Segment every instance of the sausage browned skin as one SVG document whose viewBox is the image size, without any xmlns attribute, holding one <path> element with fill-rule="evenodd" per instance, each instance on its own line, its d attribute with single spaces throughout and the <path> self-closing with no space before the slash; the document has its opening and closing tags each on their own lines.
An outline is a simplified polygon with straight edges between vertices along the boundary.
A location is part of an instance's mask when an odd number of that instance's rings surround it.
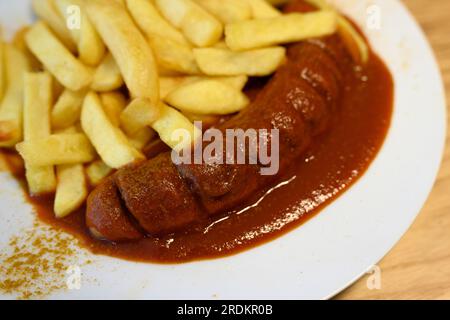
<svg viewBox="0 0 450 320">
<path fill-rule="evenodd" d="M 259 165 L 173 165 L 170 153 L 163 153 L 154 159 L 122 168 L 114 175 L 95 190 L 88 198 L 86 220 L 88 227 L 103 238 L 113 241 L 134 240 L 149 235 L 160 235 L 177 231 L 203 217 L 227 211 L 236 207 L 260 189 L 269 186 L 277 176 L 261 176 Z M 280 129 L 280 174 L 305 151 L 312 139 L 326 129 L 331 115 L 337 107 L 344 72 L 352 72 L 350 59 L 340 39 L 336 36 L 325 38 L 289 46 L 287 61 L 260 92 L 253 103 L 238 115 L 218 127 L 221 131 L 228 128 L 255 129 Z"/>
</svg>

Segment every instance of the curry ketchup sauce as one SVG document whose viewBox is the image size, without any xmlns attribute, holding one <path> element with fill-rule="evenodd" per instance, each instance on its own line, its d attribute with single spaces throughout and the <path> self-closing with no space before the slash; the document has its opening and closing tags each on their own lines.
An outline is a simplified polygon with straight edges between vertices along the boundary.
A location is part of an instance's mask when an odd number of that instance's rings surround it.
<svg viewBox="0 0 450 320">
<path fill-rule="evenodd" d="M 378 56 L 371 51 L 369 62 L 363 66 L 354 66 L 353 72 L 345 75 L 338 111 L 334 113 L 327 132 L 316 137 L 306 152 L 287 169 L 272 188 L 261 191 L 232 212 L 226 212 L 213 218 L 207 218 L 181 232 L 157 238 L 149 237 L 136 242 L 114 243 L 97 240 L 91 236 L 85 224 L 85 207 L 63 219 L 55 219 L 53 211 L 53 201 L 52 197 L 34 198 L 27 196 L 41 220 L 77 236 L 83 245 L 95 253 L 136 261 L 163 263 L 180 263 L 189 261 L 222 257 L 238 253 L 274 239 L 298 227 L 323 209 L 354 184 L 366 171 L 380 150 L 389 129 L 393 106 L 393 81 L 390 73 Z M 299 2 L 296 12 L 308 10 L 311 8 Z M 23 175 L 16 175 L 24 182 Z M 251 88 L 253 96 L 255 88 Z"/>
</svg>

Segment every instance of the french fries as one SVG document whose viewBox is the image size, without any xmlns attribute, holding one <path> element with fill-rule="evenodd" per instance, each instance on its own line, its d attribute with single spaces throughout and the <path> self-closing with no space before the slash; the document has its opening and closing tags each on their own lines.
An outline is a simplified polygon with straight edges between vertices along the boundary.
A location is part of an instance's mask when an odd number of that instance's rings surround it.
<svg viewBox="0 0 450 320">
<path fill-rule="evenodd" d="M 127 7 L 139 27 L 148 38 L 155 36 L 161 37 L 178 43 L 188 45 L 189 43 L 181 32 L 164 19 L 158 11 L 154 4 L 153 0 L 126 0 Z"/>
<path fill-rule="evenodd" d="M 275 6 L 277 6 L 285 4 L 291 0 L 264 0 L 266 1 L 272 5 Z"/>
<path fill-rule="evenodd" d="M 124 130 L 127 135 L 134 135 L 138 131 L 145 127 L 150 125 L 156 120 L 157 120 L 161 113 L 161 103 L 159 103 L 159 106 L 155 109 L 150 100 L 141 98 L 137 98 L 132 101 L 125 109 L 122 113 L 120 117 L 121 126 Z"/>
<path fill-rule="evenodd" d="M 81 108 L 86 92 L 85 90 L 73 91 L 66 89 L 61 95 L 58 99 L 51 113 L 51 123 L 53 128 L 58 129 L 62 129 L 70 127 L 78 121 L 80 117 L 81 112 Z"/>
<path fill-rule="evenodd" d="M 24 73 L 30 70 L 30 64 L 24 53 L 7 43 L 4 48 L 5 52 L 4 60 L 5 64 L 5 69 L 6 89 L 0 108 L 0 147 L 14 147 L 14 145 L 22 139 L 22 126 L 23 104 L 24 82 Z"/>
<path fill-rule="evenodd" d="M 70 33 L 77 46 L 80 60 L 85 64 L 91 66 L 97 66 L 102 59 L 105 53 L 105 45 L 89 20 L 84 8 L 83 0 L 54 0 L 57 8 L 60 14 L 67 22 L 67 26 Z M 79 25 L 69 25 L 74 13 L 70 10 L 74 8 L 78 9 L 76 13 L 79 14 Z"/>
<path fill-rule="evenodd" d="M 247 97 L 240 91 L 223 82 L 215 80 L 202 80 L 187 84 L 180 87 L 172 92 L 166 97 L 165 101 L 169 104 L 184 112 L 186 112 L 201 115 L 206 115 L 210 114 L 217 115 L 223 115 L 235 113 L 241 110 L 248 105 L 249 101 Z"/>
<path fill-rule="evenodd" d="M 5 52 L 5 46 L 1 37 L 1 33 L 0 36 L 0 102 L 3 98 L 3 97 L 5 89 L 5 55 L 4 50 Z"/>
<path fill-rule="evenodd" d="M 265 0 L 245 0 L 243 1 L 248 1 L 251 7 L 253 17 L 256 19 L 274 18 L 275 17 L 281 16 L 281 12 L 279 11 L 270 4 Z"/>
<path fill-rule="evenodd" d="M 284 47 L 272 47 L 268 48 L 258 49 L 240 52 L 235 52 L 225 49 L 206 48 L 194 50 L 194 55 L 199 66 L 203 73 L 212 76 L 236 76 L 240 75 L 257 76 L 264 76 L 273 73 L 281 64 L 285 60 L 286 50 Z"/>
<path fill-rule="evenodd" d="M 217 18 L 224 24 L 232 23 L 238 21 L 247 20 L 251 18 L 253 13 L 249 2 L 242 0 L 225 0 L 227 1 L 219 0 L 193 0 L 198 4 Z"/>
<path fill-rule="evenodd" d="M 85 3 L 89 17 L 113 56 L 120 70 L 132 97 L 147 98 L 156 106 L 159 99 L 159 89 L 157 69 L 155 60 L 152 51 L 147 42 L 135 25 L 133 21 L 126 11 L 123 6 L 115 2 L 107 0 L 90 0 Z"/>
<path fill-rule="evenodd" d="M 124 83 L 120 70 L 115 61 L 112 55 L 109 52 L 104 58 L 100 65 L 97 68 L 94 74 L 93 80 L 91 85 L 91 89 L 98 92 L 103 92 L 112 91 L 120 88 Z"/>
<path fill-rule="evenodd" d="M 33 9 L 37 16 L 48 24 L 49 26 L 66 48 L 73 53 L 77 52 L 76 51 L 76 45 L 73 39 L 70 34 L 70 32 L 66 25 L 65 21 L 59 13 L 55 5 L 54 0 L 32 0 Z"/>
<path fill-rule="evenodd" d="M 369 47 L 364 39 L 350 22 L 343 16 L 339 14 L 338 19 L 338 32 L 341 37 L 345 43 L 354 60 L 359 63 L 366 64 L 369 58 Z M 324 0 L 305 0 L 312 5 L 313 5 L 322 10 L 335 11 L 333 7 Z"/>
<path fill-rule="evenodd" d="M 190 76 L 172 77 L 160 77 L 160 96 L 163 101 L 167 96 L 170 93 L 181 86 L 187 84 L 202 80 L 215 80 L 223 82 L 229 85 L 237 90 L 242 91 L 244 88 L 248 80 L 248 77 L 244 75 L 241 76 L 219 77 Z"/>
<path fill-rule="evenodd" d="M 171 24 L 180 29 L 189 41 L 195 45 L 200 47 L 211 46 L 220 40 L 223 32 L 223 26 L 217 19 L 198 5 L 192 0 L 155 0 L 156 5 L 162 14 Z"/>
<path fill-rule="evenodd" d="M 168 70 L 188 74 L 196 74 L 200 73 L 193 54 L 192 48 L 188 45 L 182 44 L 172 40 L 158 36 L 152 36 L 148 39 L 155 55 L 158 65 Z"/>
<path fill-rule="evenodd" d="M 88 165 L 86 169 L 86 174 L 90 183 L 92 186 L 96 186 L 106 177 L 111 173 L 112 173 L 113 169 L 108 166 L 101 160 L 97 160 Z"/>
<path fill-rule="evenodd" d="M 25 141 L 17 144 L 16 149 L 28 165 L 33 166 L 48 166 L 66 164 L 90 163 L 95 157 L 95 151 L 85 134 L 81 133 L 69 134 L 63 133 L 61 134 L 54 134 L 42 139 L 35 139 L 31 141 Z"/>
<path fill-rule="evenodd" d="M 259 19 L 239 22 L 227 25 L 225 29 L 225 37 L 227 45 L 231 50 L 238 51 L 294 42 L 300 41 L 309 38 L 325 36 L 334 33 L 337 29 L 337 14 L 332 11 L 319 11 L 315 12 L 302 14 L 298 13 L 293 13 L 270 19 Z"/>
<path fill-rule="evenodd" d="M 124 96 L 119 92 L 108 92 L 100 94 L 101 104 L 102 102 L 103 109 L 109 120 L 114 126 L 119 127 L 120 125 L 120 116 L 126 106 L 126 100 Z"/>
<path fill-rule="evenodd" d="M 11 40 L 11 44 L 18 49 L 24 53 L 31 67 L 30 70 L 36 71 L 42 69 L 42 65 L 41 64 L 31 52 L 28 48 L 25 40 L 25 36 L 29 29 L 30 29 L 29 25 L 24 27 L 20 28 L 14 35 L 13 39 Z"/>
<path fill-rule="evenodd" d="M 24 124 L 24 141 L 32 141 L 36 139 L 43 139 L 49 136 L 51 132 L 50 125 L 50 111 L 52 100 L 52 77 L 47 73 L 26 73 L 24 81 L 24 110 L 23 114 Z M 28 184 L 29 191 L 32 195 L 50 193 L 56 190 L 56 179 L 53 166 L 32 166 L 25 162 L 26 170 L 26 177 Z"/>
<path fill-rule="evenodd" d="M 191 123 L 186 117 L 176 110 L 166 105 L 163 105 L 161 117 L 153 123 L 152 128 L 158 133 L 161 140 L 173 149 L 178 152 L 182 150 L 201 136 L 200 130 Z M 181 136 L 176 133 L 186 134 L 188 139 L 184 142 L 183 139 L 184 135 Z"/>
<path fill-rule="evenodd" d="M 132 146 L 123 133 L 118 128 L 113 126 L 109 120 L 103 109 L 100 99 L 97 94 L 90 92 L 87 96 L 83 104 L 81 118 L 81 123 L 83 130 L 87 135 L 103 161 L 112 168 L 117 168 L 144 158 L 142 154 Z"/>
<path fill-rule="evenodd" d="M 63 165 L 57 166 L 57 178 L 58 182 L 55 196 L 54 207 L 54 211 L 57 218 L 63 218 L 81 206 L 87 197 L 87 187 L 83 164 L 72 164 L 70 165 Z"/>
<path fill-rule="evenodd" d="M 38 22 L 26 33 L 26 41 L 29 48 L 42 64 L 54 75 L 57 80 L 67 88 L 74 91 L 80 90 L 88 86 L 92 80 L 92 71 L 75 58 L 53 34 L 43 22 Z"/>
<path fill-rule="evenodd" d="M 155 131 L 148 127 L 144 127 L 135 133 L 135 134 L 128 136 L 130 142 L 132 146 L 134 146 L 136 149 L 141 150 L 154 138 L 156 134 Z"/>
</svg>

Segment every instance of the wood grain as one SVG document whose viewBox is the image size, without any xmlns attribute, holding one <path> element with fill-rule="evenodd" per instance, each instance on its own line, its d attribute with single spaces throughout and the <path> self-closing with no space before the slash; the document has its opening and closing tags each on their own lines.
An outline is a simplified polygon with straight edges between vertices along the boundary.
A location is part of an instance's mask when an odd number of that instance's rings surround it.
<svg viewBox="0 0 450 320">
<path fill-rule="evenodd" d="M 443 162 L 437 181 L 432 192 L 421 213 L 409 231 L 389 254 L 378 264 L 381 269 L 381 290 L 368 290 L 367 285 L 368 275 L 362 278 L 352 286 L 335 298 L 340 299 L 450 299 L 450 141 L 449 136 L 447 132 L 447 145 Z M 445 84 L 447 97 L 450 97 L 450 0 L 403 0 L 423 27 L 434 49 L 442 71 Z"/>
</svg>

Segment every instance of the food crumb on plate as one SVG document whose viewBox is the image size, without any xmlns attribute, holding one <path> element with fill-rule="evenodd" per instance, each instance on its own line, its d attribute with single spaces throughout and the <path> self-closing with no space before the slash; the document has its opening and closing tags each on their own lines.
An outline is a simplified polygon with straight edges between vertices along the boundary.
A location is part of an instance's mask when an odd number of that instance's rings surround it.
<svg viewBox="0 0 450 320">
<path fill-rule="evenodd" d="M 93 262 L 88 259 L 86 252 L 78 247 L 78 241 L 73 237 L 69 235 L 58 231 L 51 227 L 35 222 L 32 227 L 11 238 L 8 245 L 0 251 L 0 292 L 16 297 L 18 299 L 41 299 L 46 297 L 57 291 L 67 289 L 70 275 L 69 268 L 85 266 Z"/>
</svg>

